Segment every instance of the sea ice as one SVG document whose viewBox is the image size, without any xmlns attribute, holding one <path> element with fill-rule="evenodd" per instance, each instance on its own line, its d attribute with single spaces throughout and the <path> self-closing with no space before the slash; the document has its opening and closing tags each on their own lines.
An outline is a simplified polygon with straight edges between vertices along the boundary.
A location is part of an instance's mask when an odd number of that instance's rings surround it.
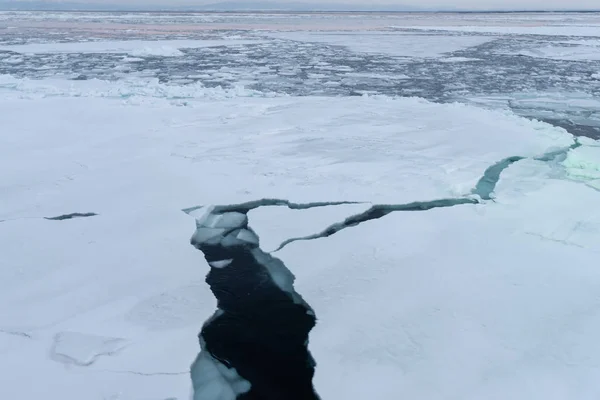
<svg viewBox="0 0 600 400">
<path fill-rule="evenodd" d="M 153 57 L 157 56 L 164 57 L 176 57 L 184 55 L 184 53 L 178 49 L 174 47 L 167 46 L 149 47 L 148 46 L 130 51 L 130 54 L 135 57 Z"/>
<path fill-rule="evenodd" d="M 555 44 L 536 48 L 529 48 L 518 51 L 516 54 L 532 57 L 545 58 L 561 60 L 584 61 L 596 61 L 600 60 L 600 45 L 593 46 L 577 45 L 566 46 L 554 45 Z"/>
<path fill-rule="evenodd" d="M 565 176 L 566 166 L 533 158 L 573 145 L 573 137 L 563 129 L 500 112 L 456 104 L 434 104 L 420 99 L 373 97 L 338 98 L 244 97 L 179 87 L 168 90 L 156 83 L 122 82 L 25 81 L 4 76 L 0 90 L 2 194 L 0 248 L 6 265 L 0 268 L 0 327 L 30 334 L 35 340 L 18 338 L 18 345 L 1 347 L 0 368 L 8 378 L 0 386 L 0 398 L 38 399 L 42 398 L 85 399 L 92 393 L 131 400 L 185 398 L 190 390 L 189 367 L 198 351 L 198 326 L 218 307 L 203 279 L 209 267 L 189 244 L 191 218 L 178 210 L 193 204 L 234 204 L 262 198 L 279 198 L 302 202 L 348 200 L 398 204 L 468 195 L 488 167 L 508 157 L 527 157 L 503 171 L 492 202 L 419 212 L 395 213 L 338 232 L 325 239 L 292 243 L 276 254 L 291 272 L 272 276 L 286 289 L 295 274 L 295 287 L 320 318 L 310 336 L 310 348 L 318 362 L 314 386 L 323 398 L 395 400 L 399 398 L 528 399 L 544 396 L 559 399 L 596 399 L 599 322 L 596 310 L 600 283 L 597 265 L 599 236 L 598 191 Z M 91 332 L 103 338 L 128 338 L 127 350 L 99 358 L 86 368 L 66 368 L 45 356 L 59 332 Z M 306 210 L 311 219 L 292 231 L 277 227 L 269 233 L 268 212 L 250 211 L 250 223 L 257 214 L 256 234 L 272 240 L 314 233 L 361 210 L 351 209 L 325 218 Z M 78 338 L 62 343 L 61 351 L 84 364 L 106 350 L 105 342 Z M 54 222 L 43 218 L 79 210 L 96 212 L 99 216 Z M 273 214 L 279 226 L 298 223 L 301 211 Z M 193 95 L 187 108 L 162 100 L 177 93 Z M 594 149 L 573 153 L 593 167 Z M 117 93 L 136 93 L 144 101 L 135 105 Z M 31 385 L 31 376 L 44 377 L 44 385 Z M 233 264 L 213 269 L 225 274 L 232 271 Z M 589 139 L 581 142 L 592 148 L 598 143 Z M 218 223 L 234 225 L 233 216 Z"/>
<path fill-rule="evenodd" d="M 75 82 L 62 79 L 49 79 L 43 80 L 19 79 L 9 75 L 0 75 L 0 93 L 3 98 L 28 98 L 61 97 L 70 98 L 89 97 L 112 98 L 128 101 L 132 103 L 146 104 L 156 99 L 167 100 L 173 100 L 175 105 L 179 105 L 183 99 L 208 98 L 213 99 L 239 97 L 273 97 L 277 95 L 248 89 L 240 85 L 229 89 L 219 87 L 209 88 L 200 83 L 185 85 L 166 84 L 162 83 L 156 78 L 128 78 L 114 82 L 93 79 Z"/>
<path fill-rule="evenodd" d="M 154 56 L 178 56 L 183 54 L 179 49 L 191 49 L 209 47 L 259 43 L 258 40 L 162 40 L 158 41 L 140 40 L 116 41 L 98 41 L 76 42 L 54 43 L 39 43 L 19 45 L 0 45 L 0 50 L 26 54 L 65 53 L 127 53 L 135 57 Z"/>
<path fill-rule="evenodd" d="M 354 52 L 378 53 L 394 56 L 425 58 L 439 57 L 445 54 L 475 46 L 491 41 L 493 37 L 475 36 L 437 36 L 408 34 L 399 32 L 287 32 L 285 33 L 270 34 L 271 37 L 282 39 L 309 42 L 315 42 L 347 47 Z M 357 36 L 360 35 L 360 41 Z"/>
</svg>

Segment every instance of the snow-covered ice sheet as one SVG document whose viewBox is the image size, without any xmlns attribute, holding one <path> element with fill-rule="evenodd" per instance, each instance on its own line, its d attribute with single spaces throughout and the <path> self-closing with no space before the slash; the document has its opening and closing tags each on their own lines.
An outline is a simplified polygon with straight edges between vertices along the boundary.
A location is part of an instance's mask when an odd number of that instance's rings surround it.
<svg viewBox="0 0 600 400">
<path fill-rule="evenodd" d="M 510 26 L 493 26 L 489 25 L 471 26 L 467 25 L 457 26 L 424 26 L 420 25 L 410 26 L 395 26 L 394 28 L 417 30 L 432 31 L 464 32 L 467 33 L 483 33 L 503 35 L 533 35 L 556 36 L 598 37 L 600 37 L 600 22 L 594 25 L 584 26 L 571 25 L 573 26 L 545 26 L 541 25 L 535 26 L 518 25 Z"/>
<path fill-rule="evenodd" d="M 94 167 L 108 168 L 116 175 L 127 175 L 130 182 L 148 183 L 147 171 L 163 170 L 150 181 L 161 179 L 170 168 L 178 170 L 187 165 L 199 170 L 210 165 L 210 173 L 197 176 L 195 186 L 217 185 L 221 190 L 208 192 L 196 199 L 174 198 L 170 192 L 163 195 L 177 202 L 176 210 L 194 204 L 222 204 L 263 197 L 288 198 L 292 192 L 296 201 L 313 201 L 313 188 L 328 200 L 398 202 L 445 197 L 469 192 L 488 166 L 508 156 L 537 156 L 552 148 L 568 147 L 573 139 L 564 130 L 504 113 L 484 110 L 458 104 L 441 105 L 414 98 L 401 99 L 357 97 L 333 100 L 329 98 L 267 98 L 221 99 L 217 97 L 188 102 L 188 106 L 174 107 L 162 98 L 142 98 L 128 107 L 122 100 L 95 98 L 84 99 L 48 98 L 38 101 L 44 105 L 36 115 L 45 122 L 45 134 L 40 137 L 37 124 L 25 124 L 17 112 L 28 100 L 9 100 L 2 103 L 8 140 L 2 146 L 4 163 L 16 163 L 22 159 L 18 152 L 53 146 L 59 136 L 70 146 L 96 146 L 86 154 L 71 153 L 75 161 L 49 153 L 45 174 L 67 183 L 58 193 L 53 182 L 44 182 L 45 187 L 68 202 L 48 213 L 49 217 L 75 211 L 101 213 L 105 204 L 102 186 L 110 183 L 101 178 L 106 171 Z M 5 177 L 4 184 L 19 187 L 43 180 L 37 163 L 24 164 L 21 170 Z M 84 194 L 89 202 L 85 210 L 72 210 L 68 194 L 78 186 L 68 185 L 69 177 L 82 176 L 76 180 L 90 189 Z M 37 197 L 21 199 L 18 192 L 4 192 L 19 199 L 3 209 L 6 215 L 28 203 L 38 204 Z M 85 131 L 81 132 L 76 123 L 66 129 L 63 120 L 73 120 L 75 114 L 86 118 Z M 134 162 L 130 157 L 134 148 L 145 168 L 135 169 L 124 167 Z M 222 185 L 223 175 L 235 180 L 235 184 Z M 243 166 L 248 176 L 229 172 Z M 127 203 L 134 207 L 140 194 L 135 194 Z M 368 196 L 356 187 L 370 186 Z M 136 173 L 143 173 L 144 182 L 138 180 Z M 232 193 L 246 193 L 248 195 L 231 197 Z M 114 115 L 113 119 L 105 120 L 107 114 Z M 297 195 L 298 186 L 306 188 Z M 154 158 L 158 150 L 161 162 Z"/>
<path fill-rule="evenodd" d="M 596 41 L 573 41 L 573 43 L 565 42 L 547 45 L 533 48 L 526 48 L 517 52 L 516 54 L 530 57 L 556 59 L 557 60 L 584 61 L 596 61 L 600 60 L 600 41 L 594 40 Z"/>
<path fill-rule="evenodd" d="M 137 57 L 150 56 L 179 56 L 183 54 L 179 49 L 190 49 L 208 47 L 241 45 L 259 43 L 257 40 L 163 40 L 159 41 L 139 40 L 130 40 L 126 41 L 101 41 L 79 42 L 53 43 L 42 43 L 19 45 L 8 45 L 0 46 L 0 50 L 26 54 L 49 53 L 76 53 L 80 54 L 91 53 L 127 53 Z"/>
<path fill-rule="evenodd" d="M 475 36 L 448 36 L 410 35 L 399 32 L 329 32 L 325 33 L 307 32 L 288 32 L 284 33 L 271 34 L 270 36 L 281 39 L 309 42 L 325 43 L 331 45 L 344 46 L 355 52 L 378 53 L 395 56 L 425 58 L 439 57 L 444 54 L 476 46 L 491 41 L 493 37 Z"/>
<path fill-rule="evenodd" d="M 26 93 L 14 88 L 0 89 L 0 155 L 2 206 L 0 212 L 0 250 L 6 263 L 0 269 L 0 342 L 1 398 L 38 399 L 42 398 L 156 400 L 190 397 L 189 368 L 199 349 L 197 336 L 202 324 L 217 306 L 204 281 L 205 260 L 188 243 L 195 222 L 179 210 L 198 204 L 229 204 L 264 198 L 284 198 L 299 202 L 347 200 L 395 203 L 468 195 L 488 166 L 510 156 L 533 157 L 574 144 L 565 130 L 505 113 L 454 104 L 442 105 L 411 98 L 358 97 L 352 98 L 278 98 L 208 95 L 181 104 L 157 92 L 137 96 L 136 103 L 120 97 L 50 97 L 38 88 L 47 85 L 63 90 L 62 84 L 41 82 Z M 592 399 L 598 395 L 595 342 L 600 332 L 596 305 L 600 281 L 597 265 L 599 236 L 597 207 L 600 191 L 566 175 L 567 166 L 526 160 L 509 167 L 496 194 L 496 202 L 423 212 L 396 213 L 343 231 L 325 239 L 292 243 L 277 254 L 297 276 L 296 286 L 320 318 L 309 346 L 317 361 L 316 389 L 323 398 L 365 399 L 434 398 L 453 395 L 465 399 L 497 398 L 530 399 L 540 393 L 558 399 Z M 314 218 L 288 234 L 304 234 L 346 217 L 340 210 L 321 218 L 301 211 L 273 214 L 281 227 L 291 213 L 290 224 L 297 224 L 302 214 Z M 256 232 L 274 243 L 287 233 L 270 228 L 267 208 L 262 218 L 256 211 Z M 63 339 L 59 351 L 80 362 L 64 365 L 51 359 L 57 336 Z M 94 217 L 55 221 L 43 219 L 76 212 L 98 214 Z M 85 92 L 86 83 L 73 83 L 75 91 Z M 43 384 L 31 385 L 32 376 L 43 377 Z M 584 147 L 596 146 L 596 141 L 585 141 Z"/>
<path fill-rule="evenodd" d="M 593 399 L 600 394 L 597 382 L 597 362 L 600 357 L 595 342 L 600 329 L 600 303 L 597 295 L 600 285 L 597 258 L 600 251 L 600 214 L 591 205 L 598 200 L 598 192 L 577 184 L 559 181 L 547 188 L 537 180 L 527 185 L 516 185 L 507 178 L 503 182 L 521 196 L 506 198 L 505 190 L 499 191 L 496 205 L 465 206 L 422 213 L 398 213 L 348 229 L 326 239 L 291 244 L 278 254 L 297 275 L 297 288 L 316 311 L 320 322 L 312 332 L 310 347 L 318 363 L 315 384 L 322 398 L 395 398 L 528 399 L 542 397 L 565 400 L 573 398 Z M 308 260 L 305 254 L 319 254 Z"/>
</svg>

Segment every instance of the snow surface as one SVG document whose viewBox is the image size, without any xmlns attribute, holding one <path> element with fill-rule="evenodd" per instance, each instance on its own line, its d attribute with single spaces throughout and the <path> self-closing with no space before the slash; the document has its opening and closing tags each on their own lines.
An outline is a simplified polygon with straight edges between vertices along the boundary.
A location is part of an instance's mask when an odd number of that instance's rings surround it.
<svg viewBox="0 0 600 400">
<path fill-rule="evenodd" d="M 125 340 L 118 338 L 111 338 L 103 337 L 92 334 L 84 334 L 77 332 L 60 332 L 55 337 L 51 357 L 54 360 L 66 364 L 74 364 L 80 366 L 88 366 L 94 363 L 98 357 L 105 355 L 112 355 L 123 349 L 127 343 Z"/>
<path fill-rule="evenodd" d="M 276 254 L 296 276 L 296 289 L 315 310 L 319 323 L 311 333 L 309 347 L 317 362 L 315 385 L 323 399 L 514 399 L 591 400 L 599 397 L 598 373 L 600 322 L 600 273 L 597 267 L 600 239 L 599 191 L 587 179 L 596 172 L 598 142 L 588 140 L 557 162 L 534 161 L 536 156 L 573 145 L 573 137 L 564 130 L 502 112 L 455 104 L 434 104 L 420 99 L 375 97 L 332 98 L 248 97 L 249 91 L 228 94 L 199 87 L 183 102 L 163 90 L 103 82 L 22 81 L 4 76 L 0 89 L 0 166 L 1 170 L 0 247 L 4 262 L 0 274 L 0 398 L 157 400 L 190 398 L 190 367 L 199 349 L 197 334 L 217 305 L 203 278 L 209 266 L 189 244 L 194 221 L 179 210 L 198 204 L 230 204 L 263 198 L 282 198 L 300 202 L 347 200 L 394 204 L 468 195 L 487 167 L 509 156 L 527 157 L 504 171 L 492 202 L 421 212 L 399 212 L 344 230 L 328 238 L 292 243 Z M 345 206 L 322 218 L 305 211 L 288 211 L 291 235 L 311 233 L 363 210 L 361 205 Z M 274 244 L 287 234 L 285 213 L 272 214 L 272 232 L 267 208 L 249 212 L 250 226 Z M 58 221 L 43 218 L 77 212 L 95 212 L 97 217 Z M 78 361 L 67 366 L 51 358 L 56 351 Z M 212 222 L 225 226 L 235 222 L 231 219 Z M 114 339 L 127 344 L 116 352 Z M 43 384 L 31 384 L 33 376 L 43 380 Z"/>
<path fill-rule="evenodd" d="M 328 32 L 324 33 L 308 32 L 288 32 L 273 34 L 269 36 L 281 39 L 309 42 L 325 43 L 331 45 L 344 46 L 355 52 L 378 53 L 395 56 L 427 58 L 438 57 L 448 53 L 483 44 L 494 39 L 493 37 L 475 36 L 446 36 L 410 35 L 399 32 Z"/>
</svg>

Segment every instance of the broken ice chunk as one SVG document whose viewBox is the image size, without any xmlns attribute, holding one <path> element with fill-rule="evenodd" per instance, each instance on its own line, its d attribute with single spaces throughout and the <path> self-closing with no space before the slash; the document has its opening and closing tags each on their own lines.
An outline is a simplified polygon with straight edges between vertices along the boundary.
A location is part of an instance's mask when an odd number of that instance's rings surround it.
<svg viewBox="0 0 600 400">
<path fill-rule="evenodd" d="M 227 260 L 212 261 L 208 263 L 211 267 L 216 268 L 222 268 L 226 267 L 232 263 L 233 261 L 233 259 L 225 259 Z"/>
<path fill-rule="evenodd" d="M 251 388 L 251 384 L 238 375 L 237 371 L 233 368 L 228 368 L 212 357 L 207 352 L 203 351 L 199 355 L 193 364 L 191 370 L 192 381 L 194 389 L 193 400 L 235 400 L 241 394 L 248 392 Z"/>
<path fill-rule="evenodd" d="M 238 212 L 214 213 L 215 206 L 207 206 L 194 209 L 183 210 L 190 215 L 196 218 L 196 224 L 198 228 L 202 227 L 209 228 L 230 228 L 243 227 L 247 225 L 248 221 L 246 214 Z"/>
<path fill-rule="evenodd" d="M 238 228 L 246 226 L 248 222 L 248 218 L 245 214 L 237 212 L 229 212 L 221 214 L 216 214 L 204 215 L 201 219 L 197 219 L 196 223 L 197 227 L 218 228 Z"/>
<path fill-rule="evenodd" d="M 258 247 L 259 243 L 259 237 L 252 230 L 248 229 L 243 229 L 236 236 L 238 239 Z"/>
<path fill-rule="evenodd" d="M 208 244 L 218 244 L 221 240 L 226 231 L 225 229 L 211 228 L 205 228 L 199 227 L 195 232 L 192 237 L 191 242 L 193 245 Z"/>
<path fill-rule="evenodd" d="M 184 212 L 193 217 L 197 220 L 197 223 L 202 223 L 202 221 L 206 218 L 211 215 L 215 207 L 216 206 L 201 206 L 197 207 L 194 207 L 182 210 L 184 211 Z"/>
<path fill-rule="evenodd" d="M 226 248 L 238 246 L 242 246 L 246 245 L 246 242 L 245 242 L 237 237 L 241 229 L 237 229 L 239 230 L 235 230 L 224 237 L 222 239 L 220 242 L 221 246 L 225 247 Z"/>
<path fill-rule="evenodd" d="M 248 218 L 247 215 L 239 212 L 229 212 L 221 214 L 211 216 L 211 227 L 218 228 L 234 228 L 247 226 L 248 222 Z"/>
</svg>

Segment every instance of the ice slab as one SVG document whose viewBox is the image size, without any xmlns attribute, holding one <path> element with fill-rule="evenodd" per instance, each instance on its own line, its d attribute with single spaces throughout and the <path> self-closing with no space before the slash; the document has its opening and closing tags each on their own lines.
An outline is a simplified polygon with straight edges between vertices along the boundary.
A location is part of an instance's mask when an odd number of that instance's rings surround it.
<svg viewBox="0 0 600 400">
<path fill-rule="evenodd" d="M 231 264 L 231 261 L 232 263 L 233 259 L 227 259 L 225 260 L 211 261 L 207 263 L 212 267 L 215 268 L 224 268 Z"/>
<path fill-rule="evenodd" d="M 200 353 L 193 366 L 191 373 L 195 391 L 191 400 L 236 400 L 238 396 L 249 391 L 251 387 L 250 383 L 239 376 L 234 368 L 228 368 L 213 358 L 206 352 Z"/>
<path fill-rule="evenodd" d="M 562 164 L 566 169 L 567 176 L 575 180 L 582 181 L 595 188 L 600 190 L 600 142 L 596 141 L 595 146 L 585 145 L 569 152 Z"/>
<path fill-rule="evenodd" d="M 285 33 L 269 34 L 272 37 L 289 40 L 323 43 L 331 45 L 344 46 L 355 52 L 378 53 L 395 56 L 424 58 L 439 57 L 444 54 L 483 44 L 492 40 L 494 38 L 478 36 L 436 36 L 407 34 L 390 32 L 329 32 L 325 33 L 305 32 L 287 32 Z"/>
<path fill-rule="evenodd" d="M 519 115 L 550 122 L 556 125 L 562 126 L 580 137 L 589 136 L 593 138 L 600 138 L 600 100 L 591 93 L 579 92 L 558 91 L 548 92 L 531 92 L 527 91 L 493 96 L 480 96 L 474 97 L 468 96 L 462 99 L 472 104 L 498 109 L 510 109 Z"/>
<path fill-rule="evenodd" d="M 589 181 L 571 176 L 570 168 L 564 166 L 565 162 L 553 162 L 547 163 L 531 160 L 525 160 L 507 170 L 497 188 L 497 207 L 485 213 L 488 218 L 504 218 L 510 228 L 543 241 L 556 244 L 560 247 L 568 247 L 594 253 L 600 251 L 600 214 L 597 209 L 589 206 L 598 196 L 598 192 Z M 586 145 L 568 152 L 567 161 L 572 154 L 586 153 Z M 510 211 L 516 207 L 528 216 L 520 219 Z M 569 202 L 565 201 L 564 193 L 569 193 Z M 556 215 L 552 219 L 548 215 Z"/>
<path fill-rule="evenodd" d="M 529 48 L 517 51 L 516 53 L 511 53 L 530 57 L 541 58 L 545 58 L 558 60 L 581 61 L 596 61 L 600 60 L 600 43 L 594 43 L 594 45 L 584 45 L 574 43 L 568 46 L 551 45 L 535 48 Z"/>
<path fill-rule="evenodd" d="M 510 35 L 533 35 L 556 36 L 598 37 L 600 37 L 600 32 L 599 25 L 597 22 L 596 24 L 585 24 L 582 26 L 575 25 L 557 26 L 543 26 L 541 23 L 540 26 L 512 25 L 514 26 L 472 25 L 464 24 L 460 26 L 425 26 L 421 25 L 403 26 L 395 26 L 395 28 L 416 30 L 435 31 L 460 32 L 475 33 L 484 33 Z"/>
</svg>

